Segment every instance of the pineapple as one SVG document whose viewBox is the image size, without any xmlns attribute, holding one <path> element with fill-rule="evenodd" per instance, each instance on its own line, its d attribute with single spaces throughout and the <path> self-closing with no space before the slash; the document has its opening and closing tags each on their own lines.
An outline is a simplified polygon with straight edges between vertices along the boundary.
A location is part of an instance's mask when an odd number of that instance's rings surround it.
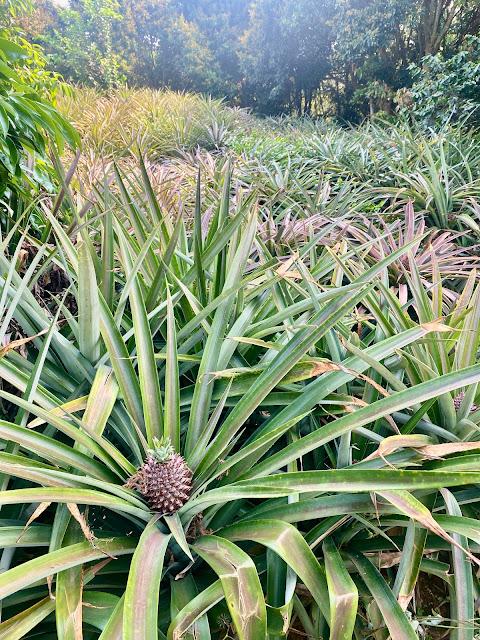
<svg viewBox="0 0 480 640">
<path fill-rule="evenodd" d="M 455 410 L 457 413 L 463 400 L 465 395 L 465 391 L 463 391 L 455 397 L 453 401 L 454 403 Z M 473 404 L 471 408 L 470 412 L 476 411 L 479 407 Z"/>
<path fill-rule="evenodd" d="M 160 440 L 154 438 L 154 449 L 147 450 L 147 457 L 144 463 L 133 476 L 129 478 L 125 486 L 139 491 L 145 498 L 153 511 L 167 515 L 175 513 L 187 502 L 191 492 L 192 471 L 187 466 L 182 456 L 174 451 L 168 438 Z"/>
</svg>

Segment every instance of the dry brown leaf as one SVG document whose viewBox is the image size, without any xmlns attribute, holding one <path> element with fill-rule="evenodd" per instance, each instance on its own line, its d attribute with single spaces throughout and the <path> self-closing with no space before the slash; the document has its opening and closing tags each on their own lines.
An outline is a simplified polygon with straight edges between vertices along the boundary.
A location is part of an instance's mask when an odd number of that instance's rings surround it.
<svg viewBox="0 0 480 640">
<path fill-rule="evenodd" d="M 4 346 L 0 350 L 0 358 L 2 358 L 11 350 L 27 343 L 46 333 L 50 329 L 46 328 L 37 334 L 33 336 L 13 341 Z"/>
<path fill-rule="evenodd" d="M 56 407 L 49 412 L 53 416 L 57 416 L 62 417 L 71 413 L 77 412 L 85 409 L 87 404 L 88 396 L 82 396 L 84 397 L 77 398 L 73 400 Z M 36 418 L 27 424 L 27 428 L 32 429 L 45 423 L 47 421 L 42 418 Z"/>
<path fill-rule="evenodd" d="M 383 458 L 387 455 L 394 452 L 400 448 L 412 448 L 417 449 L 426 446 L 431 442 L 431 438 L 429 436 L 413 434 L 415 435 L 398 435 L 385 438 L 380 444 L 377 450 L 368 456 L 365 460 L 371 460 L 379 457 Z"/>
<path fill-rule="evenodd" d="M 368 403 L 358 398 L 351 396 L 350 395 L 350 399 L 347 404 L 344 404 L 344 408 L 345 412 L 349 413 L 353 413 L 356 411 L 355 406 L 362 407 L 368 406 Z M 340 403 L 338 404 L 342 404 L 344 403 Z"/>
<path fill-rule="evenodd" d="M 227 339 L 255 346 L 259 346 L 264 348 L 271 349 L 280 350 L 281 346 L 274 343 L 268 342 L 263 340 L 251 338 L 227 336 Z"/>
<path fill-rule="evenodd" d="M 26 532 L 30 524 L 44 512 L 52 503 L 50 502 L 42 502 L 35 510 L 28 520 L 16 542 L 18 543 L 23 536 Z"/>
<path fill-rule="evenodd" d="M 403 611 L 407 611 L 406 610 L 410 602 L 413 597 L 414 592 L 414 588 L 410 593 L 411 594 L 401 594 L 399 595 L 397 600 L 399 604 Z"/>
<path fill-rule="evenodd" d="M 111 562 L 111 558 L 108 558 L 102 561 L 87 569 L 88 570 L 83 570 L 83 574 L 84 576 L 88 576 L 90 574 L 96 575 L 98 572 Z"/>
<path fill-rule="evenodd" d="M 102 606 L 94 605 L 94 604 L 83 601 L 82 604 L 83 607 L 102 610 L 103 609 L 110 609 L 114 608 L 114 605 L 106 606 Z"/>
<path fill-rule="evenodd" d="M 320 362 L 316 361 L 311 363 L 316 366 L 312 372 L 312 376 L 332 371 L 336 371 L 338 370 L 363 380 L 375 388 L 379 393 L 385 397 L 389 397 L 390 396 L 389 392 L 371 378 L 361 373 L 334 362 L 326 360 Z M 395 422 L 391 416 L 388 415 L 383 417 L 392 427 L 394 431 L 398 434 L 400 433 L 398 428 Z M 367 406 L 367 403 L 355 398 L 355 401 L 350 403 L 350 405 L 357 405 L 361 407 Z M 345 411 L 350 413 L 354 412 L 353 406 L 346 406 Z"/>
<path fill-rule="evenodd" d="M 80 597 L 78 601 L 76 609 L 69 614 L 73 617 L 74 627 L 74 636 L 75 640 L 83 640 L 83 631 L 82 606 L 83 588 L 84 584 L 83 579 L 83 571 L 80 578 L 80 583 L 79 587 L 80 591 Z"/>
<path fill-rule="evenodd" d="M 379 556 L 379 568 L 385 569 L 390 568 L 399 564 L 402 558 L 403 552 L 382 552 L 380 555 L 376 552 L 367 552 L 364 556 L 370 557 L 374 557 Z"/>
<path fill-rule="evenodd" d="M 451 443 L 446 443 L 431 445 L 427 445 L 420 448 L 423 454 L 427 457 L 436 458 L 440 458 L 448 454 L 472 450 L 476 449 L 480 449 L 480 442 L 455 442 Z"/>
<path fill-rule="evenodd" d="M 351 515 L 346 515 L 336 522 L 325 531 L 309 545 L 311 549 L 314 549 L 322 540 L 330 535 L 334 531 L 341 526 L 350 519 Z"/>
<path fill-rule="evenodd" d="M 96 539 L 93 533 L 90 528 L 89 528 L 84 516 L 80 512 L 76 503 L 67 503 L 67 507 L 74 519 L 78 522 L 85 537 L 88 541 L 92 543 Z"/>
<path fill-rule="evenodd" d="M 433 332 L 450 332 L 456 330 L 442 323 L 442 322 L 446 318 L 442 317 L 435 320 L 426 323 L 422 323 L 420 326 L 428 333 Z"/>
<path fill-rule="evenodd" d="M 279 275 L 280 275 L 285 278 L 300 279 L 300 280 L 305 279 L 309 282 L 314 284 L 318 284 L 317 283 L 314 279 L 309 276 L 304 275 L 299 272 L 300 271 L 294 270 L 284 270 L 280 273 L 278 269 L 276 272 L 278 276 Z"/>
<path fill-rule="evenodd" d="M 351 404 L 357 406 L 361 407 L 365 407 L 368 406 L 368 403 L 364 401 L 359 398 L 352 397 L 352 401 Z"/>
<path fill-rule="evenodd" d="M 461 545 L 451 536 L 436 522 L 431 513 L 427 511 L 423 512 L 413 506 L 403 499 L 400 491 L 386 491 L 378 491 L 378 494 L 385 498 L 393 505 L 400 509 L 406 515 L 419 523 L 436 535 L 442 538 L 463 552 L 472 561 L 480 567 L 480 560 Z"/>
<path fill-rule="evenodd" d="M 52 591 L 53 576 L 51 575 L 49 576 L 47 576 L 46 580 L 49 593 L 49 597 L 51 600 L 55 600 L 56 599 L 55 596 Z"/>
<path fill-rule="evenodd" d="M 361 373 L 356 372 L 352 371 L 361 379 L 362 379 L 371 385 L 385 397 L 389 397 L 390 395 L 387 390 L 377 383 L 372 379 L 365 375 Z"/>
<path fill-rule="evenodd" d="M 315 361 L 309 361 L 313 366 L 311 373 L 312 377 L 320 375 L 324 373 L 341 370 L 351 373 L 340 365 L 331 361 L 326 360 L 321 362 Z"/>
<path fill-rule="evenodd" d="M 276 269 L 276 273 L 279 275 L 283 275 L 284 273 L 290 269 L 290 268 L 298 258 L 300 253 L 296 252 L 295 252 L 292 257 L 291 257 L 285 262 L 280 264 L 278 268 Z"/>
<path fill-rule="evenodd" d="M 440 525 L 436 522 L 431 514 L 430 514 L 423 519 L 419 519 L 419 522 L 427 528 L 433 533 L 441 537 L 451 544 L 459 549 L 466 554 L 469 559 L 479 566 L 480 566 L 480 560 L 454 540 Z"/>
<path fill-rule="evenodd" d="M 344 366 L 341 364 L 325 359 L 321 361 L 311 361 L 317 368 L 312 375 L 319 375 L 326 372 L 339 370 L 343 372 L 363 380 L 371 385 L 385 397 L 389 397 L 389 392 L 372 379 L 364 374 Z"/>
<path fill-rule="evenodd" d="M 67 503 L 67 507 L 74 519 L 78 522 L 85 537 L 92 545 L 92 546 L 100 551 L 110 559 L 116 559 L 116 558 L 96 545 L 95 542 L 97 539 L 88 525 L 84 516 L 80 512 L 76 503 Z"/>
<path fill-rule="evenodd" d="M 299 257 L 299 253 L 297 251 L 293 256 L 279 266 L 275 271 L 276 274 L 283 277 L 297 279 L 302 279 L 304 278 L 317 286 L 317 282 L 312 278 L 308 276 L 305 276 L 297 270 L 291 270 L 292 265 L 297 261 Z"/>
<path fill-rule="evenodd" d="M 378 508 L 376 493 L 372 491 L 371 490 L 370 495 L 371 499 L 374 506 L 376 518 L 378 523 L 380 524 L 380 518 Z"/>
<path fill-rule="evenodd" d="M 19 250 L 17 266 L 18 270 L 22 269 L 25 265 L 27 261 L 29 256 L 29 252 L 24 249 Z"/>
<path fill-rule="evenodd" d="M 412 435 L 401 435 L 388 437 L 380 443 L 379 448 L 364 460 L 368 460 L 380 457 L 383 459 L 387 455 L 401 448 L 410 448 L 415 450 L 422 454 L 425 458 L 434 459 L 439 459 L 446 455 L 453 453 L 466 451 L 480 449 L 480 442 L 458 442 L 438 444 L 430 444 L 431 439 L 428 435 L 414 434 Z"/>
<path fill-rule="evenodd" d="M 344 366 L 341 364 L 325 359 L 321 361 L 309 361 L 314 365 L 314 369 L 312 371 L 312 376 L 319 375 L 323 373 L 334 371 L 341 371 L 348 374 L 363 380 L 375 388 L 379 393 L 385 397 L 389 397 L 389 392 L 372 379 L 364 374 Z"/>
</svg>

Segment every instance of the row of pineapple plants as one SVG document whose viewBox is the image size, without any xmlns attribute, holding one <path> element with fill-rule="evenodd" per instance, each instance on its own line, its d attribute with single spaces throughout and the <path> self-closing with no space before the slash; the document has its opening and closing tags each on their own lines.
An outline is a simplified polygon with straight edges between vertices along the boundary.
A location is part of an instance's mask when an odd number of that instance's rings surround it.
<svg viewBox="0 0 480 640">
<path fill-rule="evenodd" d="M 465 246 L 477 244 L 480 231 L 479 207 L 480 187 L 478 168 L 480 161 L 476 132 L 462 124 L 427 129 L 418 123 L 399 120 L 395 123 L 374 122 L 350 129 L 328 121 L 290 118 L 262 120 L 218 101 L 195 95 L 147 90 L 119 90 L 106 97 L 92 90 L 79 89 L 74 97 L 63 98 L 59 107 L 82 134 L 84 154 L 79 166 L 80 182 L 92 189 L 114 160 L 128 173 L 138 174 L 137 146 L 142 151 L 156 196 L 168 201 L 180 188 L 181 198 L 193 208 L 198 165 L 204 174 L 203 199 L 213 205 L 217 199 L 217 156 L 228 154 L 235 156 L 234 179 L 258 194 L 263 216 L 273 213 L 278 225 L 288 227 L 291 219 L 309 219 L 320 214 L 335 217 L 353 211 L 375 217 L 395 214 L 411 200 L 417 214 L 425 212 L 428 225 L 443 229 L 448 228 L 463 234 L 459 242 Z"/>
</svg>

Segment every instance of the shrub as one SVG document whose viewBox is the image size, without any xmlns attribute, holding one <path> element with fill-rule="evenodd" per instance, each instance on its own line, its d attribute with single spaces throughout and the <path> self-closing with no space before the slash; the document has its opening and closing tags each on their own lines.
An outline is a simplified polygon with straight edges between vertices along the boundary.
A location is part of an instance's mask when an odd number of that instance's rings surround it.
<svg viewBox="0 0 480 640">
<path fill-rule="evenodd" d="M 24 198 L 28 204 L 42 186 L 52 191 L 52 168 L 48 154 L 48 145 L 52 144 L 60 151 L 67 142 L 73 149 L 79 145 L 79 136 L 70 124 L 54 107 L 50 99 L 55 96 L 60 80 L 58 76 L 44 71 L 44 62 L 40 51 L 24 42 L 8 23 L 4 23 L 4 28 L 0 30 L 0 194 L 2 200 L 3 223 L 17 205 L 17 198 Z M 12 2 L 2 9 L 15 10 L 22 6 L 20 2 Z"/>
<path fill-rule="evenodd" d="M 411 105 L 410 109 L 416 117 L 430 124 L 436 122 L 441 125 L 459 120 L 473 124 L 478 124 L 479 120 L 480 93 L 479 89 L 480 77 L 480 38 L 473 36 L 467 36 L 465 46 L 454 55 L 444 60 L 440 54 L 426 57 L 422 60 L 422 67 L 411 66 L 414 82 L 410 92 L 409 101 Z"/>
</svg>

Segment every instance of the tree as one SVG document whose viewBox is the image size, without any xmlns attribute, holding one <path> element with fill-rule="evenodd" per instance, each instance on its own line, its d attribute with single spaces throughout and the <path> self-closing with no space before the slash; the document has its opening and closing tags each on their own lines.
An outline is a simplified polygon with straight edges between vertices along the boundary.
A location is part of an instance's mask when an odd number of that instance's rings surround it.
<svg viewBox="0 0 480 640">
<path fill-rule="evenodd" d="M 397 92 L 409 89 L 414 81 L 412 64 L 419 66 L 425 56 L 440 55 L 443 61 L 456 55 L 469 34 L 475 35 L 480 27 L 480 0 L 71 0 L 67 8 L 60 8 L 50 0 L 36 0 L 37 11 L 28 22 L 29 39 L 37 44 L 47 41 L 52 67 L 61 71 L 70 80 L 107 89 L 126 80 L 131 85 L 198 91 L 230 99 L 241 105 L 253 107 L 262 113 L 331 114 L 353 121 L 382 112 L 393 115 Z"/>
<path fill-rule="evenodd" d="M 169 74 L 166 78 L 166 84 L 176 90 L 191 90 L 209 93 L 217 93 L 217 87 L 220 82 L 220 68 L 214 57 L 206 37 L 195 22 L 188 22 L 182 14 L 172 21 L 169 33 L 169 58 L 166 62 Z"/>
<path fill-rule="evenodd" d="M 238 69 L 235 48 L 231 46 L 239 36 L 229 38 L 230 32 L 223 27 L 228 14 L 206 15 L 206 2 L 185 5 L 175 0 L 120 0 L 120 10 L 124 18 L 122 26 L 118 31 L 115 43 L 117 50 L 123 50 L 128 61 L 130 83 L 156 87 L 168 87 L 180 90 L 191 90 L 233 96 L 236 90 L 235 80 L 231 77 Z M 227 41 L 230 41 L 229 60 L 225 65 L 222 55 L 222 46 L 226 46 Z"/>
<path fill-rule="evenodd" d="M 480 3 L 476 0 L 422 0 L 417 6 L 418 18 L 416 45 L 416 57 L 418 61 L 426 56 L 436 55 L 449 44 L 448 39 L 454 45 L 454 49 L 458 49 L 467 35 L 476 34 L 480 26 Z"/>
<path fill-rule="evenodd" d="M 345 97 L 358 107 L 363 115 L 372 114 L 380 110 L 391 112 L 395 93 L 402 88 L 409 87 L 412 82 L 411 63 L 419 63 L 424 56 L 435 55 L 441 51 L 453 53 L 457 50 L 466 34 L 476 32 L 480 25 L 480 5 L 478 1 L 450 0 L 335 0 L 334 18 L 332 22 L 335 40 L 335 50 L 338 57 L 335 66 L 337 73 L 343 64 L 343 85 L 345 89 Z"/>
<path fill-rule="evenodd" d="M 115 53 L 113 45 L 113 34 L 115 26 L 123 18 L 118 10 L 119 6 L 116 0 L 72 0 L 67 7 L 58 9 L 58 25 L 53 30 L 53 34 L 45 36 L 53 66 L 57 69 L 67 78 L 74 82 L 85 83 L 104 88 L 110 88 L 118 85 L 122 82 L 120 57 Z"/>
<path fill-rule="evenodd" d="M 167 71 L 165 63 L 169 46 L 169 38 L 168 33 L 174 14 L 171 0 L 119 0 L 119 11 L 122 16 L 122 23 L 116 31 L 114 43 L 116 50 L 122 50 L 126 65 L 128 82 L 133 85 L 144 85 L 156 88 L 165 86 L 166 75 Z"/>
<path fill-rule="evenodd" d="M 328 1 L 305 0 L 302 4 L 291 0 L 258 0 L 254 3 L 250 16 L 250 25 L 243 38 L 240 56 L 242 69 L 244 73 L 246 89 L 250 94 L 252 100 L 260 109 L 269 113 L 278 113 L 286 111 L 302 114 L 311 113 L 317 93 L 322 82 L 329 74 L 331 67 L 331 31 L 327 21 L 332 7 Z"/>
<path fill-rule="evenodd" d="M 218 70 L 218 75 L 216 91 L 221 97 L 225 96 L 231 99 L 241 99 L 242 73 L 239 60 L 240 39 L 249 25 L 249 15 L 250 3 L 243 0 L 177 0 L 176 4 L 178 12 L 182 14 L 188 22 L 194 22 L 207 41 L 215 64 Z"/>
</svg>

